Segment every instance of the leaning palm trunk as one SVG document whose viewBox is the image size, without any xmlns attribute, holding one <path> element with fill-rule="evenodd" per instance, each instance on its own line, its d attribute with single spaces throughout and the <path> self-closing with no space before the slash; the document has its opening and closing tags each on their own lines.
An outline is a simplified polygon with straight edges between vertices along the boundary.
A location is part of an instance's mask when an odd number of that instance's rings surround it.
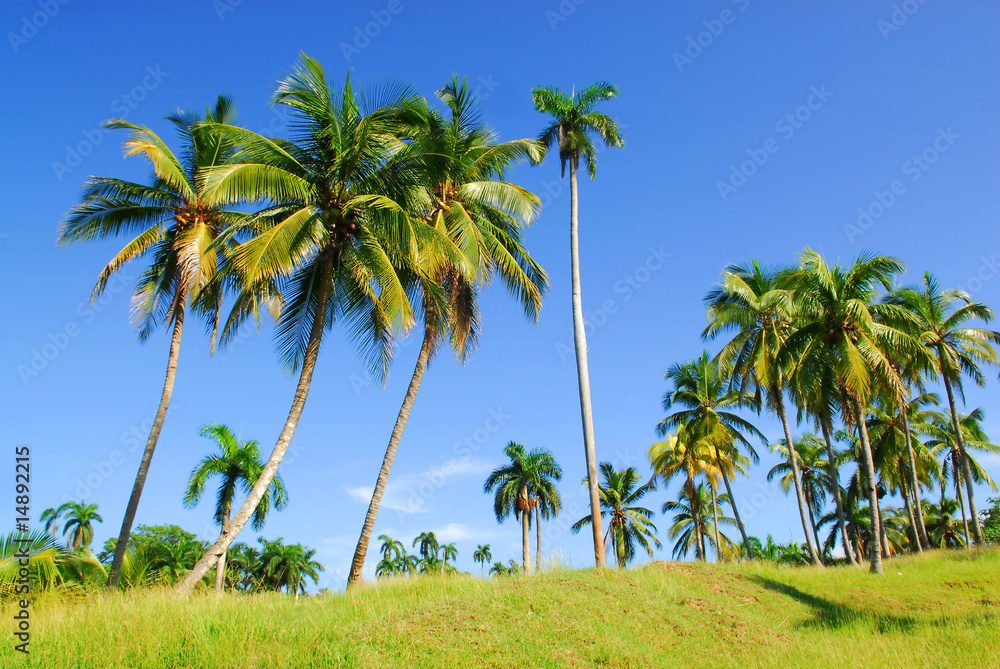
<svg viewBox="0 0 1000 669">
<path fill-rule="evenodd" d="M 814 511 L 815 504 L 813 499 L 810 498 L 807 503 L 809 513 L 810 521 L 812 527 L 814 540 L 817 547 L 821 546 L 818 534 L 818 527 L 816 523 Z"/>
<path fill-rule="evenodd" d="M 823 566 L 812 536 L 803 490 L 800 471 L 782 395 L 780 389 L 775 389 L 772 393 L 775 398 L 777 411 L 781 421 L 789 453 L 789 462 L 792 469 L 793 479 L 799 510 L 800 517 L 809 554 L 814 565 Z"/>
<path fill-rule="evenodd" d="M 598 486 L 597 464 L 592 412 L 585 326 L 582 308 L 582 299 L 579 260 L 578 215 L 578 196 L 577 179 L 578 157 L 574 155 L 570 161 L 571 213 L 571 250 L 572 302 L 575 350 L 577 365 L 587 474 L 591 511 L 595 561 L 598 568 L 606 568 L 606 563 Z"/>
<path fill-rule="evenodd" d="M 827 449 L 829 474 L 832 482 L 832 493 L 834 498 L 838 523 L 845 554 L 852 565 L 859 564 L 852 548 L 848 533 L 839 481 L 839 473 L 836 461 L 836 457 L 830 434 L 829 416 L 822 416 L 819 421 Z"/>
<path fill-rule="evenodd" d="M 694 483 L 689 471 L 687 482 L 692 521 L 696 532 L 698 560 L 707 561 L 706 549 L 704 541 L 702 520 L 700 512 L 696 507 L 696 501 Z"/>
<path fill-rule="evenodd" d="M 362 572 L 371 535 L 393 462 L 422 380 L 431 358 L 436 340 L 436 331 L 432 325 L 434 319 L 427 316 L 425 304 L 425 333 L 414 371 L 391 435 L 353 559 L 346 587 L 351 588 L 361 583 Z"/>
<path fill-rule="evenodd" d="M 919 532 L 919 543 L 925 548 L 930 548 L 930 542 L 927 534 L 920 496 L 920 485 L 917 477 L 916 470 L 915 454 L 912 446 L 912 440 L 909 427 L 907 411 L 904 403 L 903 412 L 903 428 L 904 426 L 912 493 L 916 516 L 918 523 L 917 528 Z"/>
<path fill-rule="evenodd" d="M 288 448 L 303 411 L 315 369 L 325 324 L 333 266 L 333 257 L 329 252 L 323 261 L 318 279 L 317 304 L 322 306 L 316 310 L 295 394 L 288 416 L 271 455 L 246 500 L 228 527 L 224 528 L 219 538 L 206 552 L 193 568 L 176 586 L 176 590 L 183 593 L 191 592 L 195 586 L 223 555 L 254 512 L 269 487 Z"/>
<path fill-rule="evenodd" d="M 876 478 L 870 443 L 863 410 L 857 398 L 849 396 L 861 442 L 862 458 L 861 466 L 863 474 L 863 482 L 870 507 L 871 531 L 871 539 L 869 543 L 870 572 L 874 574 L 882 574 L 881 527 L 879 505 L 875 482 Z"/>
<path fill-rule="evenodd" d="M 535 570 L 536 574 L 541 572 L 541 518 L 540 503 L 536 502 L 535 509 L 536 531 L 536 549 Z"/>
<path fill-rule="evenodd" d="M 182 290 L 175 295 L 176 312 L 168 360 L 165 380 L 160 402 L 140 464 L 123 520 L 107 582 L 109 588 L 117 587 L 129 538 L 150 465 L 168 409 L 173 391 L 185 312 L 185 297 Z"/>
<path fill-rule="evenodd" d="M 714 534 L 716 557 L 716 563 L 721 562 L 721 547 L 719 535 L 719 522 L 717 505 L 715 491 L 711 490 L 713 497 L 712 502 L 714 530 Z"/>
<path fill-rule="evenodd" d="M 965 546 L 966 549 L 970 549 L 971 545 L 968 518 L 966 514 L 964 498 L 961 482 L 959 478 L 959 474 L 956 472 L 954 476 L 955 480 L 954 481 L 956 489 L 956 500 L 961 511 L 964 530 Z M 953 453 L 953 455 L 953 461 L 955 458 Z"/>
<path fill-rule="evenodd" d="M 923 548 L 920 537 L 909 489 L 904 479 L 900 483 L 905 506 L 914 540 L 914 544 L 917 548 L 917 553 L 923 553 Z"/>
<path fill-rule="evenodd" d="M 717 446 L 715 447 L 716 452 L 717 464 L 719 467 L 730 502 L 738 528 L 740 532 L 747 560 L 753 560 L 753 552 L 747 536 L 745 527 L 738 511 L 734 495 L 733 495 L 728 477 L 724 469 L 721 464 L 721 460 Z"/>
<path fill-rule="evenodd" d="M 969 513 L 976 545 L 983 545 L 983 535 L 974 498 L 972 474 L 965 447 L 964 439 L 953 393 L 950 382 L 946 375 L 942 375 L 947 396 L 954 430 L 959 453 L 959 466 L 965 485 L 968 498 Z"/>
<path fill-rule="evenodd" d="M 224 590 L 226 562 L 227 554 L 225 550 L 221 555 L 216 565 L 216 570 L 215 593 L 222 594 Z M 222 529 L 224 533 L 229 525 L 229 521 L 231 510 L 230 506 L 226 504 L 222 519 Z"/>
</svg>

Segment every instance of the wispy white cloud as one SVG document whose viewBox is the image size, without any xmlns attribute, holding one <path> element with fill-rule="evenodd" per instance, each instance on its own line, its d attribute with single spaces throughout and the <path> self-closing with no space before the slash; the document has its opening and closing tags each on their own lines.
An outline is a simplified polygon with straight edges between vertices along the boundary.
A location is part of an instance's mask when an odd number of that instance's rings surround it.
<svg viewBox="0 0 1000 669">
<path fill-rule="evenodd" d="M 442 488 L 454 479 L 482 475 L 491 471 L 495 465 L 487 460 L 471 458 L 452 458 L 423 471 L 391 476 L 385 490 L 381 504 L 382 508 L 394 510 L 404 514 L 424 513 L 427 500 L 431 498 Z M 370 502 L 374 487 L 361 486 L 344 489 L 350 498 L 365 505 Z"/>
</svg>

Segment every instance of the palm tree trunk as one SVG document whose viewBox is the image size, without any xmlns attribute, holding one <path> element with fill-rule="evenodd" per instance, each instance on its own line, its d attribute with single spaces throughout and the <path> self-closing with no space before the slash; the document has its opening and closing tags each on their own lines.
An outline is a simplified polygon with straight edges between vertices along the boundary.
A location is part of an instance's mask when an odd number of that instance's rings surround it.
<svg viewBox="0 0 1000 669">
<path fill-rule="evenodd" d="M 716 563 L 721 562 L 721 545 L 719 537 L 719 527 L 718 510 L 715 493 L 714 489 L 710 485 L 709 489 L 712 496 L 712 506 L 713 514 L 714 532 L 716 559 Z"/>
<path fill-rule="evenodd" d="M 818 551 L 820 544 L 818 533 L 818 529 L 815 518 L 814 511 L 814 507 L 813 500 L 810 500 L 807 506 L 808 506 L 809 515 L 811 527 L 812 527 L 814 540 Z"/>
<path fill-rule="evenodd" d="M 718 447 L 716 447 L 716 453 L 717 463 L 720 469 L 730 503 L 739 529 L 748 560 L 754 560 L 753 552 L 747 536 L 745 527 L 741 519 L 730 484 L 728 477 L 721 463 Z"/>
<path fill-rule="evenodd" d="M 433 325 L 435 319 L 427 317 L 427 309 L 429 305 L 425 303 L 425 327 L 424 337 L 413 374 L 402 403 L 388 444 L 352 562 L 347 583 L 348 590 L 361 583 L 362 573 L 368 547 L 380 505 L 394 459 L 423 377 L 433 353 L 437 332 Z"/>
<path fill-rule="evenodd" d="M 142 494 L 150 465 L 169 406 L 174 386 L 186 305 L 186 297 L 180 289 L 175 297 L 177 305 L 164 385 L 160 401 L 126 509 L 108 576 L 107 586 L 112 589 L 117 587 L 124 557 L 140 499 Z"/>
<path fill-rule="evenodd" d="M 216 571 L 215 592 L 221 595 L 224 590 L 226 559 L 226 551 L 221 554 L 216 566 Z M 224 508 L 222 520 L 222 528 L 224 532 L 228 528 L 231 508 L 228 503 Z"/>
<path fill-rule="evenodd" d="M 535 512 L 536 526 L 536 549 L 535 572 L 536 574 L 540 573 L 541 569 L 541 525 L 540 504 L 540 500 L 536 500 Z"/>
<path fill-rule="evenodd" d="M 524 575 L 529 576 L 531 572 L 531 565 L 529 541 L 529 510 L 522 510 L 521 514 L 522 530 L 522 556 L 523 562 L 522 566 Z"/>
<path fill-rule="evenodd" d="M 891 555 L 891 547 L 888 541 L 887 532 L 882 513 L 879 507 L 879 515 L 880 535 L 882 555 L 887 560 Z"/>
<path fill-rule="evenodd" d="M 951 384 L 947 376 L 943 374 L 942 376 L 948 399 L 951 416 L 960 458 L 959 466 L 964 480 L 968 498 L 969 512 L 976 544 L 983 545 L 983 536 L 974 497 L 972 474 L 968 459 L 963 435 Z"/>
<path fill-rule="evenodd" d="M 692 519 L 695 528 L 697 541 L 698 555 L 699 560 L 703 561 L 707 561 L 706 551 L 702 529 L 700 509 L 697 508 L 697 503 L 693 477 L 689 471 L 687 481 Z"/>
<path fill-rule="evenodd" d="M 780 388 L 774 388 L 771 392 L 775 399 L 778 414 L 781 421 L 789 453 L 789 461 L 792 468 L 793 478 L 801 521 L 809 554 L 814 565 L 823 566 L 809 528 L 808 513 L 806 507 L 797 455 L 795 451 L 782 393 Z"/>
<path fill-rule="evenodd" d="M 962 487 L 958 472 L 955 470 L 954 477 L 954 481 L 956 489 L 956 500 L 961 511 L 964 529 L 965 543 L 966 549 L 971 549 L 969 526 L 965 508 L 964 497 L 962 491 Z"/>
<path fill-rule="evenodd" d="M 913 500 L 915 508 L 916 518 L 918 522 L 917 528 L 919 532 L 919 542 L 923 547 L 930 548 L 930 543 L 927 533 L 923 513 L 922 506 L 920 502 L 920 486 L 916 471 L 915 455 L 912 445 L 912 439 L 909 427 L 907 411 L 905 403 L 902 408 L 902 413 L 909 466 L 909 471 L 912 488 Z"/>
<path fill-rule="evenodd" d="M 574 330 L 574 340 L 578 374 L 582 421 L 591 511 L 595 561 L 597 568 L 605 568 L 606 564 L 598 483 L 597 463 L 590 389 L 585 324 L 583 315 L 579 260 L 578 207 L 578 185 L 577 181 L 578 156 L 574 155 L 570 160 L 571 214 L 570 229 L 571 245 L 572 302 Z"/>
<path fill-rule="evenodd" d="M 881 525 L 878 499 L 875 481 L 875 472 L 869 438 L 865 421 L 865 415 L 859 401 L 852 395 L 848 395 L 845 390 L 845 396 L 849 397 L 855 416 L 855 421 L 861 440 L 863 481 L 870 506 L 871 532 L 871 539 L 869 547 L 870 572 L 874 574 L 883 574 L 881 543 Z"/>
<path fill-rule="evenodd" d="M 900 485 L 904 500 L 905 508 L 907 512 L 914 541 L 918 553 L 923 553 L 923 548 L 914 512 L 909 489 L 904 479 L 900 479 Z"/>
<path fill-rule="evenodd" d="M 827 450 L 829 474 L 831 478 L 832 486 L 831 492 L 834 498 L 837 517 L 845 554 L 852 565 L 858 564 L 849 539 L 839 480 L 839 471 L 836 461 L 836 455 L 832 443 L 829 416 L 825 415 L 820 418 L 820 424 Z"/>
<path fill-rule="evenodd" d="M 333 255 L 327 252 L 318 273 L 317 304 L 322 306 L 316 310 L 296 390 L 288 416 L 274 448 L 258 479 L 244 503 L 231 522 L 229 528 L 224 529 L 220 537 L 206 552 L 193 568 L 175 587 L 178 592 L 189 593 L 224 553 L 254 512 L 271 483 L 287 450 L 303 411 L 315 369 L 326 319 L 326 306 L 329 299 L 333 268 Z"/>
</svg>

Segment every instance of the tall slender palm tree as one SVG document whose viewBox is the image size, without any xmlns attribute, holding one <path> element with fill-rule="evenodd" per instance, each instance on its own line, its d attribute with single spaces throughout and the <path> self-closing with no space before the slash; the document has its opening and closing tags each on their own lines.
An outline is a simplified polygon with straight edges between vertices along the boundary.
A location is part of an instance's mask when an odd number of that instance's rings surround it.
<svg viewBox="0 0 1000 669">
<path fill-rule="evenodd" d="M 490 544 L 483 545 L 478 545 L 473 554 L 473 560 L 476 562 L 481 564 L 481 568 L 482 576 L 485 577 L 485 564 L 492 560 L 492 555 L 490 549 Z"/>
<path fill-rule="evenodd" d="M 66 505 L 64 504 L 57 508 L 48 508 L 43 511 L 39 518 L 39 522 L 43 522 L 45 531 L 51 535 L 54 542 L 59 528 L 58 524 L 62 515 L 66 509 Z"/>
<path fill-rule="evenodd" d="M 547 449 L 534 449 L 528 452 L 523 445 L 510 441 L 503 451 L 510 461 L 491 472 L 484 484 L 484 492 L 488 494 L 494 493 L 494 510 L 497 521 L 501 523 L 512 515 L 522 523 L 522 568 L 525 575 L 531 574 L 531 562 L 529 546 L 529 530 L 532 512 L 540 503 L 539 493 L 549 498 L 550 511 L 544 511 L 542 515 L 558 510 L 561 503 L 552 482 L 561 479 L 562 469 Z"/>
<path fill-rule="evenodd" d="M 654 479 L 641 486 L 639 473 L 633 466 L 617 472 L 610 462 L 602 462 L 600 468 L 603 479 L 600 489 L 602 514 L 608 515 L 608 530 L 603 542 L 609 549 L 613 547 L 617 567 L 622 570 L 635 558 L 637 546 L 643 548 L 652 558 L 654 545 L 658 548 L 662 546 L 655 535 L 656 527 L 652 521 L 653 511 L 635 504 L 656 487 Z M 575 534 L 584 527 L 593 524 L 593 519 L 589 514 L 570 527 Z"/>
<path fill-rule="evenodd" d="M 443 338 L 448 334 L 459 358 L 464 361 L 478 341 L 479 319 L 477 288 L 498 276 L 509 291 L 521 301 L 526 316 L 537 321 L 543 291 L 547 288 L 547 276 L 523 246 L 522 229 L 536 217 L 541 200 L 529 192 L 503 179 L 505 171 L 520 161 L 537 158 L 540 152 L 534 140 L 524 139 L 498 143 L 496 134 L 480 119 L 475 99 L 466 81 L 455 78 L 436 94 L 450 111 L 446 118 L 428 109 L 426 125 L 417 135 L 412 159 L 422 185 L 413 201 L 414 217 L 444 234 L 460 249 L 462 258 L 473 271 L 474 282 L 468 279 L 466 270 L 450 262 L 424 268 L 423 279 L 417 282 L 423 297 L 423 339 L 417 361 L 385 453 L 348 576 L 348 588 L 360 582 L 368 545 L 394 459 L 424 374 Z"/>
<path fill-rule="evenodd" d="M 323 336 L 338 318 L 345 320 L 376 377 L 384 378 L 391 358 L 393 325 L 404 330 L 413 324 L 413 311 L 408 300 L 405 273 L 414 271 L 420 253 L 446 253 L 448 240 L 423 222 L 418 224 L 406 213 L 405 193 L 416 185 L 411 169 L 397 169 L 400 158 L 408 149 L 405 137 L 412 135 L 409 110 L 416 96 L 408 87 L 392 86 L 359 96 L 349 81 L 337 91 L 328 84 L 321 64 L 305 55 L 299 67 L 277 87 L 275 102 L 291 110 L 292 141 L 275 140 L 231 126 L 216 126 L 242 145 L 235 164 L 211 170 L 206 177 L 208 191 L 215 202 L 257 201 L 264 206 L 245 228 L 256 235 L 235 249 L 227 267 L 242 288 L 222 334 L 223 341 L 280 289 L 282 307 L 275 334 L 282 362 L 300 373 L 290 411 L 260 478 L 224 532 L 177 588 L 187 592 L 214 564 L 245 525 L 268 488 L 299 424 L 312 380 Z"/>
<path fill-rule="evenodd" d="M 794 443 L 800 469 L 801 483 L 808 510 L 815 541 L 819 545 L 817 518 L 821 513 L 826 500 L 826 493 L 834 485 L 830 479 L 828 463 L 822 458 L 827 445 L 814 434 L 805 432 Z M 785 461 L 773 466 L 766 476 L 769 482 L 780 476 L 780 488 L 787 494 L 792 488 L 793 482 L 787 443 L 782 440 L 771 445 L 773 451 L 784 457 Z"/>
<path fill-rule="evenodd" d="M 904 308 L 914 316 L 917 322 L 918 339 L 936 355 L 936 371 L 940 376 L 946 392 L 953 429 L 956 436 L 959 459 L 957 463 L 965 483 L 975 542 L 982 545 L 983 537 L 974 495 L 972 471 L 966 459 L 965 446 L 955 396 L 955 391 L 964 399 L 962 377 L 967 376 L 980 386 L 984 386 L 987 381 L 979 366 L 983 364 L 996 364 L 1000 361 L 992 344 L 1000 343 L 1000 333 L 989 329 L 967 326 L 970 321 L 980 320 L 988 324 L 993 318 L 993 310 L 985 304 L 974 302 L 966 291 L 942 289 L 933 274 L 926 272 L 920 287 L 906 287 L 895 291 L 886 298 L 887 302 Z"/>
<path fill-rule="evenodd" d="M 184 492 L 183 501 L 186 508 L 192 508 L 198 504 L 205 490 L 209 478 L 215 476 L 220 478 L 214 515 L 215 522 L 223 530 L 228 529 L 233 501 L 238 486 L 248 494 L 260 475 L 264 465 L 259 455 L 259 442 L 255 440 L 241 441 L 227 426 L 220 424 L 210 424 L 203 427 L 199 434 L 214 441 L 219 451 L 207 456 L 193 469 Z M 252 527 L 258 531 L 262 528 L 272 503 L 276 510 L 281 511 L 287 503 L 287 492 L 279 475 L 275 475 L 268 489 L 262 497 L 252 517 Z M 215 588 L 217 593 L 222 593 L 224 586 L 227 554 L 223 553 L 217 562 Z"/>
<path fill-rule="evenodd" d="M 452 542 L 441 546 L 440 549 L 442 560 L 441 574 L 445 574 L 449 569 L 448 562 L 449 559 L 456 560 L 458 553 L 456 545 Z M 451 569 L 454 571 L 455 569 L 452 565 Z"/>
<path fill-rule="evenodd" d="M 93 523 L 102 522 L 102 518 L 97 512 L 98 505 L 94 504 L 87 504 L 82 501 L 80 503 L 70 502 L 64 504 L 59 507 L 65 515 L 64 536 L 69 534 L 69 539 L 72 550 L 76 551 L 82 548 L 88 548 L 93 539 Z"/>
<path fill-rule="evenodd" d="M 152 459 L 172 397 L 185 315 L 189 304 L 208 314 L 213 327 L 212 348 L 214 344 L 220 292 L 212 280 L 222 259 L 224 247 L 215 243 L 227 226 L 246 220 L 245 216 L 209 200 L 203 178 L 207 170 L 230 162 L 235 145 L 220 133 L 208 129 L 195 114 L 180 112 L 167 118 L 175 126 L 183 144 L 181 154 L 176 154 L 151 129 L 118 119 L 110 120 L 105 127 L 133 131 L 124 145 L 126 156 L 141 155 L 153 169 L 153 181 L 147 185 L 114 178 L 93 177 L 85 184 L 82 201 L 69 212 L 59 231 L 59 244 L 137 234 L 102 270 L 91 297 L 92 302 L 103 293 L 112 275 L 133 260 L 149 257 L 149 264 L 141 274 L 133 296 L 133 315 L 141 342 L 146 340 L 161 323 L 172 330 L 165 378 L 160 400 L 122 522 L 115 554 L 108 576 L 108 587 L 116 587 L 126 547 Z M 220 96 L 214 108 L 206 110 L 205 119 L 212 123 L 234 123 L 236 112 L 230 99 Z"/>
<path fill-rule="evenodd" d="M 896 398 L 904 393 L 903 382 L 890 357 L 916 355 L 918 343 L 892 324 L 905 318 L 903 310 L 875 302 L 877 288 L 890 290 L 895 277 L 905 270 L 899 259 L 863 253 L 847 268 L 839 266 L 830 267 L 819 254 L 807 249 L 802 253 L 799 267 L 789 278 L 789 284 L 795 292 L 801 327 L 790 335 L 785 346 L 787 357 L 801 367 L 802 373 L 816 375 L 831 369 L 841 392 L 845 421 L 853 422 L 860 437 L 860 465 L 876 536 L 881 534 L 876 486 L 877 479 L 866 422 L 868 406 L 873 399 L 882 393 Z M 870 545 L 870 572 L 883 574 L 879 541 Z"/>
<path fill-rule="evenodd" d="M 719 524 L 737 525 L 734 518 L 715 516 L 709 519 L 708 508 L 717 505 L 718 501 L 725 502 L 726 494 L 718 498 L 710 487 L 700 482 L 694 489 L 693 496 L 688 488 L 681 488 L 678 501 L 669 500 L 663 504 L 662 513 L 674 512 L 673 523 L 669 531 L 669 537 L 676 540 L 672 554 L 675 559 L 686 555 L 693 546 L 698 560 L 706 560 L 704 552 L 706 541 L 712 544 L 719 558 L 726 554 L 732 552 L 735 545 L 720 529 Z"/>
<path fill-rule="evenodd" d="M 702 334 L 703 338 L 712 339 L 729 332 L 734 334 L 719 353 L 720 364 L 725 368 L 732 369 L 734 384 L 744 390 L 751 388 L 758 399 L 763 395 L 769 409 L 775 412 L 781 422 L 786 443 L 793 444 L 784 394 L 795 369 L 780 358 L 786 340 L 793 329 L 793 320 L 796 316 L 792 293 L 783 285 L 787 270 L 761 266 L 756 260 L 747 265 L 731 265 L 724 270 L 721 283 L 705 297 L 709 322 Z M 809 527 L 808 512 L 803 494 L 795 448 L 790 448 L 789 452 L 800 518 L 811 561 L 818 566 L 822 564 Z"/>
<path fill-rule="evenodd" d="M 734 413 L 733 409 L 758 408 L 753 395 L 747 391 L 729 386 L 729 376 L 720 368 L 718 359 L 710 359 L 706 350 L 698 360 L 674 365 L 667 370 L 665 378 L 673 383 L 673 388 L 665 393 L 662 407 L 668 412 L 675 404 L 686 408 L 668 415 L 657 427 L 662 436 L 670 427 L 686 424 L 710 444 L 715 456 L 715 463 L 724 483 L 748 559 L 753 559 L 752 551 L 733 496 L 729 480 L 729 471 L 741 465 L 735 445 L 742 445 L 756 463 L 760 459 L 743 432 L 760 439 L 762 444 L 767 444 L 767 438 L 752 424 Z"/>
<path fill-rule="evenodd" d="M 597 474 L 597 461 L 592 412 L 588 362 L 580 276 L 579 243 L 578 191 L 577 176 L 580 160 L 584 160 L 591 179 L 595 179 L 597 160 L 594 136 L 607 147 L 618 148 L 625 146 L 617 125 L 612 118 L 596 110 L 597 105 L 618 96 L 618 88 L 607 82 L 600 82 L 568 95 L 556 87 L 537 87 L 532 90 L 533 104 L 538 111 L 551 117 L 552 121 L 540 134 L 539 139 L 546 151 L 557 146 L 563 177 L 568 164 L 570 171 L 570 232 L 572 300 L 575 351 L 577 365 L 585 452 L 593 529 L 595 561 L 598 567 L 606 567 L 605 552 L 603 544 Z"/>
</svg>

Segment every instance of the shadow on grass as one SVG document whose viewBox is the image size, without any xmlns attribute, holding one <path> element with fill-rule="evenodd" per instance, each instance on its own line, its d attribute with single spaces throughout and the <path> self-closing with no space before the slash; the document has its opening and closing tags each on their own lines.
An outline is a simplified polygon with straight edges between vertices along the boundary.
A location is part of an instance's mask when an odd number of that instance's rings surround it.
<svg viewBox="0 0 1000 669">
<path fill-rule="evenodd" d="M 802 623 L 800 626 L 830 629 L 838 629 L 861 624 L 873 626 L 878 633 L 897 632 L 912 632 L 920 623 L 913 617 L 888 614 L 881 614 L 856 608 L 807 593 L 793 586 L 764 577 L 748 575 L 747 580 L 765 588 L 792 598 L 811 608 L 813 613 L 813 618 Z"/>
</svg>

